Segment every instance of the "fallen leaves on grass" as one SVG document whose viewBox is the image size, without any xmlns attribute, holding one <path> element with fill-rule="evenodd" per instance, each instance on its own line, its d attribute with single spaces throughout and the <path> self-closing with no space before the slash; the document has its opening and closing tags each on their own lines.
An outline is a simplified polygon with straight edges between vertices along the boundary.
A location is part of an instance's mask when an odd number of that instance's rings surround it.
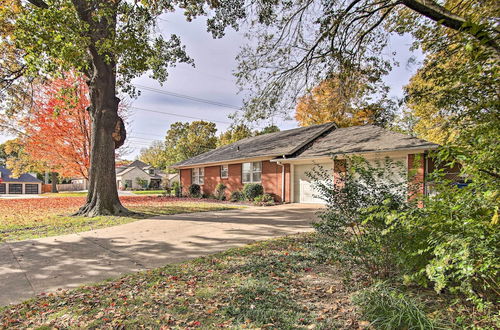
<svg viewBox="0 0 500 330">
<path fill-rule="evenodd" d="M 35 328 L 39 327 L 56 328 L 140 327 L 169 329 L 216 328 L 279 328 L 302 328 L 311 329 L 356 328 L 362 325 L 356 318 L 348 297 L 349 292 L 340 281 L 332 283 L 331 278 L 336 276 L 333 268 L 319 265 L 310 250 L 311 234 L 261 242 L 177 265 L 172 265 L 126 276 L 116 280 L 68 291 L 45 295 L 18 305 L 6 307 L 0 314 L 0 327 L 11 328 Z M 335 294 L 326 292 L 332 284 L 336 286 Z"/>
<path fill-rule="evenodd" d="M 69 217 L 85 203 L 85 197 L 59 197 L 0 200 L 0 241 L 33 238 L 94 229 L 130 222 L 142 218 L 151 216 L 228 209 L 236 206 L 217 201 L 186 198 L 147 196 L 123 196 L 119 198 L 125 207 L 141 214 L 131 217 L 97 217 L 93 218 L 77 217 Z"/>
</svg>

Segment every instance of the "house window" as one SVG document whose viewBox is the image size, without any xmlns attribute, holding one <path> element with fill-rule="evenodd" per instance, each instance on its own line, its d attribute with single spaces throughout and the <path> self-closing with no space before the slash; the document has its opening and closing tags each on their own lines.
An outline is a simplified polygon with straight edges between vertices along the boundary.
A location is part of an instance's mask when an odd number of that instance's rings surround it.
<svg viewBox="0 0 500 330">
<path fill-rule="evenodd" d="M 242 168 L 242 179 L 243 183 L 260 183 L 261 181 L 261 177 L 262 167 L 261 162 L 254 162 L 250 163 L 243 163 Z"/>
<path fill-rule="evenodd" d="M 221 165 L 221 169 L 220 176 L 222 178 L 228 178 L 228 165 Z"/>
<path fill-rule="evenodd" d="M 193 168 L 192 171 L 192 184 L 204 185 L 204 168 Z"/>
</svg>

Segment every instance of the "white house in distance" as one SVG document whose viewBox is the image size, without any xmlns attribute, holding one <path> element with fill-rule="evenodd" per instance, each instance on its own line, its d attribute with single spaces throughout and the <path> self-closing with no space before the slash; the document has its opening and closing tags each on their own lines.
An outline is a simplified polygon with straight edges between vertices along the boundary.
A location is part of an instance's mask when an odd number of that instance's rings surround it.
<svg viewBox="0 0 500 330">
<path fill-rule="evenodd" d="M 8 169 L 0 165 L 0 194 L 40 194 L 42 189 L 42 181 L 36 178 L 36 175 L 28 173 L 23 173 L 17 178 L 12 177 L 12 172 Z"/>
<path fill-rule="evenodd" d="M 151 166 L 139 160 L 136 160 L 128 165 L 116 167 L 116 182 L 118 189 L 122 190 L 129 189 L 144 189 L 146 188 L 157 189 L 165 185 L 170 186 L 171 182 L 175 180 L 175 177 Z M 145 186 L 141 186 L 139 180 L 142 180 L 145 184 Z M 175 174 L 176 177 L 178 181 L 178 174 Z"/>
</svg>

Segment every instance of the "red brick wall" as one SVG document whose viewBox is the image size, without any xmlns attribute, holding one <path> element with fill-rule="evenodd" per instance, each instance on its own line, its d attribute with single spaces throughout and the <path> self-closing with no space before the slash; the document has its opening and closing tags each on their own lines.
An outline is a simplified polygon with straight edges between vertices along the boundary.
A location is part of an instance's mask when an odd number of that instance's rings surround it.
<svg viewBox="0 0 500 330">
<path fill-rule="evenodd" d="M 228 198 L 232 191 L 240 191 L 243 189 L 242 176 L 242 164 L 229 164 L 229 174 L 228 178 L 220 179 L 220 166 L 211 166 L 205 167 L 205 172 L 204 183 L 202 186 L 203 193 L 208 194 L 214 194 L 217 184 L 221 182 L 227 186 L 226 193 Z M 262 183 L 265 193 L 275 194 L 280 203 L 282 200 L 282 192 L 281 188 L 282 174 L 282 167 L 273 162 L 267 161 L 262 161 Z M 186 193 L 188 188 L 191 183 L 191 169 L 182 169 L 180 177 L 183 188 L 183 192 Z M 285 201 L 288 202 L 291 200 L 290 191 L 290 165 L 286 164 L 285 167 Z"/>
<path fill-rule="evenodd" d="M 408 164 L 408 169 L 409 195 L 409 199 L 412 199 L 422 195 L 425 193 L 425 155 L 422 153 L 418 154 L 408 154 L 407 158 Z"/>
<path fill-rule="evenodd" d="M 232 191 L 241 191 L 243 188 L 242 177 L 241 179 L 242 173 L 242 165 L 240 164 L 230 164 L 228 170 L 229 168 L 229 174 L 227 179 L 222 179 L 222 181 L 227 187 L 226 191 L 228 192 L 228 197 Z"/>
<path fill-rule="evenodd" d="M 191 169 L 181 169 L 180 172 L 180 182 L 182 189 L 182 193 L 183 195 L 187 195 L 188 193 L 188 189 L 191 184 Z"/>
<path fill-rule="evenodd" d="M 204 183 L 202 186 L 202 192 L 205 194 L 214 194 L 216 185 L 220 182 L 221 182 L 220 175 L 220 166 L 212 166 L 210 167 L 205 167 L 204 172 Z"/>
</svg>

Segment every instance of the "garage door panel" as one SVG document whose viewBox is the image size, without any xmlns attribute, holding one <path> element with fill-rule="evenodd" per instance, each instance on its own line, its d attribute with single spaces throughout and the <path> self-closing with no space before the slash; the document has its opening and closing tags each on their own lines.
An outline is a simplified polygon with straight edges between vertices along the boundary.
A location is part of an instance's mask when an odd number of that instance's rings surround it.
<svg viewBox="0 0 500 330">
<path fill-rule="evenodd" d="M 22 188 L 22 184 L 16 184 L 10 183 L 8 187 L 9 187 L 9 194 L 21 194 L 23 193 Z"/>
<path fill-rule="evenodd" d="M 324 169 L 328 171 L 333 174 L 333 163 L 319 163 L 321 164 L 316 164 L 294 165 L 294 201 L 302 203 L 311 203 L 324 204 L 325 202 L 324 200 L 318 197 L 319 193 L 316 186 L 311 178 L 307 177 L 307 173 L 312 171 L 320 166 Z"/>
<path fill-rule="evenodd" d="M 39 185 L 37 184 L 26 184 L 25 187 L 25 193 L 28 194 L 39 194 Z"/>
</svg>

